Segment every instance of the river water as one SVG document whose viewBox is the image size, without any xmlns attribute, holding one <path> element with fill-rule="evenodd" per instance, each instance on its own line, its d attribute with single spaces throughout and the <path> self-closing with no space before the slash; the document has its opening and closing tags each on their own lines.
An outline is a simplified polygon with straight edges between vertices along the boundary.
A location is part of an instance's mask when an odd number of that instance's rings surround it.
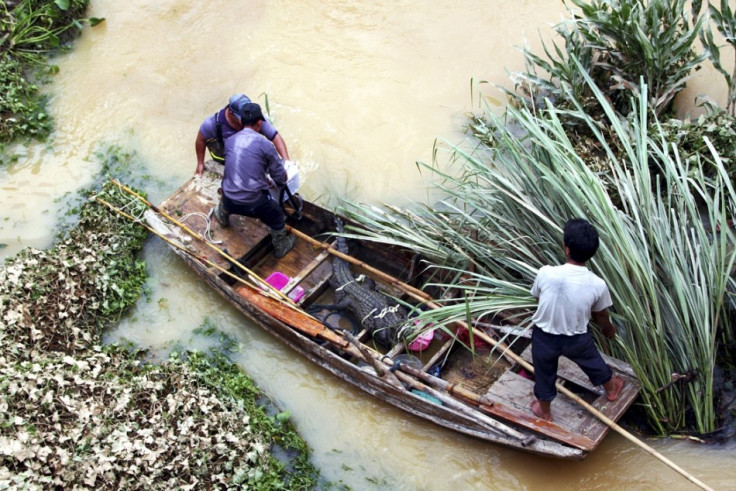
<svg viewBox="0 0 736 491">
<path fill-rule="evenodd" d="M 408 0 L 366 2 L 348 1 L 277 1 L 93 0 L 89 15 L 108 19 L 103 24 L 86 30 L 72 52 L 57 60 L 61 71 L 47 89 L 57 126 L 52 145 L 16 146 L 17 162 L 0 169 L 0 241 L 4 258 L 27 246 L 49 247 L 56 229 L 58 200 L 91 182 L 101 165 L 92 154 L 113 144 L 134 154 L 151 200 L 158 202 L 195 172 L 194 139 L 202 119 L 223 106 L 231 93 L 243 92 L 264 105 L 267 95 L 271 117 L 288 144 L 292 159 L 300 162 L 303 196 L 330 205 L 345 197 L 360 202 L 402 204 L 430 199 L 415 161 L 431 162 L 435 140 L 462 141 L 465 113 L 478 109 L 471 96 L 471 79 L 510 86 L 505 72 L 523 69 L 523 59 L 515 47 L 527 41 L 533 48 L 565 14 L 561 3 L 536 0 L 488 0 L 484 2 Z M 158 239 L 150 239 L 145 249 L 151 291 L 106 339 L 133 341 L 163 357 L 177 345 L 205 348 L 212 342 L 192 332 L 201 324 L 214 325 L 239 340 L 244 348 L 234 358 L 278 404 L 289 409 L 326 479 L 358 489 L 590 489 L 603 488 L 690 489 L 683 478 L 615 433 L 583 462 L 552 461 L 485 444 L 431 425 L 378 402 L 302 359 L 246 321 L 215 294 L 204 287 Z M 705 446 L 681 440 L 649 441 L 651 445 L 715 489 L 730 488 L 736 482 L 735 445 Z M 715 87 L 713 72 L 700 71 L 685 98 Z M 501 93 L 489 89 L 484 96 L 501 112 Z"/>
</svg>

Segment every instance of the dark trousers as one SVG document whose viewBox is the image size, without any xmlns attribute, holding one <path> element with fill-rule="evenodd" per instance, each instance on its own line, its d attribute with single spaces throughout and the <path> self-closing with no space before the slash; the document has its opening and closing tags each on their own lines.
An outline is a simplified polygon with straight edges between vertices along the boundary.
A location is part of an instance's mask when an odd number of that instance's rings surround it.
<svg viewBox="0 0 736 491">
<path fill-rule="evenodd" d="M 283 210 L 276 200 L 274 200 L 268 191 L 263 191 L 262 197 L 255 203 L 251 204 L 241 204 L 233 201 L 226 197 L 224 193 L 222 195 L 222 203 L 227 214 L 237 214 L 259 219 L 273 230 L 282 230 L 285 226 L 285 215 Z"/>
<path fill-rule="evenodd" d="M 534 396 L 541 401 L 552 401 L 558 393 L 555 387 L 559 356 L 564 355 L 579 366 L 588 377 L 594 386 L 605 384 L 612 378 L 612 371 L 605 363 L 594 343 L 593 337 L 588 333 L 570 336 L 549 334 L 538 328 L 534 328 L 532 338 L 532 356 L 535 374 Z"/>
</svg>

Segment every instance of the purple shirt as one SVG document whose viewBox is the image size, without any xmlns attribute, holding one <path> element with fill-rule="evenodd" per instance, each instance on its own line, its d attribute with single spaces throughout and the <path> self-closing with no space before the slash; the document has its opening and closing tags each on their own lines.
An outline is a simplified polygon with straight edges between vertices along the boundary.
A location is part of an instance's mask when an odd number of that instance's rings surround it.
<svg viewBox="0 0 736 491">
<path fill-rule="evenodd" d="M 200 127 L 201 134 L 208 140 L 217 137 L 215 116 L 214 114 L 204 120 Z M 222 132 L 223 140 L 227 140 L 231 136 L 240 130 L 234 129 L 227 121 L 225 114 L 225 107 L 217 113 L 218 119 L 222 124 L 221 128 Z M 261 126 L 260 133 L 270 140 L 274 139 L 278 132 L 274 126 L 269 121 L 264 121 Z"/>
<path fill-rule="evenodd" d="M 283 163 L 274 146 L 267 138 L 250 128 L 246 128 L 225 139 L 225 164 L 222 185 L 222 191 L 227 198 L 241 204 L 252 204 L 258 201 L 263 195 L 263 190 L 269 189 L 270 185 L 267 175 L 279 186 L 285 185 L 287 176 Z"/>
</svg>

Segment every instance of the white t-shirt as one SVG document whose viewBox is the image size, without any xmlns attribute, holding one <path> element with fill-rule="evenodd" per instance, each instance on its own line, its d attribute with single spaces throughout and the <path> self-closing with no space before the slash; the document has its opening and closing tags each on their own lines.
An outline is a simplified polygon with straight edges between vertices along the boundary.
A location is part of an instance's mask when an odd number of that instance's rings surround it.
<svg viewBox="0 0 736 491">
<path fill-rule="evenodd" d="M 585 333 L 591 316 L 591 312 L 598 312 L 611 306 L 612 302 L 609 290 L 604 281 L 585 267 L 565 263 L 559 266 L 544 266 L 539 270 L 531 290 L 531 294 L 539 299 L 538 307 L 532 319 L 537 327 L 550 334 L 573 335 Z"/>
</svg>

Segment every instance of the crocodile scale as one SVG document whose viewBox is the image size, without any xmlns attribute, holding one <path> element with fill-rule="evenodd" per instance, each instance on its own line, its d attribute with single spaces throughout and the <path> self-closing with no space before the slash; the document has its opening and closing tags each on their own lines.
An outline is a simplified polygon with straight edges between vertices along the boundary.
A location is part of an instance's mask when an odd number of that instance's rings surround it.
<svg viewBox="0 0 736 491">
<path fill-rule="evenodd" d="M 397 334 L 400 327 L 405 321 L 407 317 L 405 309 L 396 301 L 377 291 L 373 280 L 364 277 L 354 278 L 347 261 L 335 256 L 332 263 L 333 271 L 330 281 L 331 286 L 335 289 L 335 299 L 337 307 L 351 312 L 357 319 L 363 328 L 367 330 L 378 343 L 385 347 L 391 347 L 397 340 Z M 344 254 L 348 253 L 347 240 L 343 237 L 337 237 L 337 250 Z M 336 219 L 337 233 L 343 233 L 343 225 L 341 219 Z"/>
</svg>

